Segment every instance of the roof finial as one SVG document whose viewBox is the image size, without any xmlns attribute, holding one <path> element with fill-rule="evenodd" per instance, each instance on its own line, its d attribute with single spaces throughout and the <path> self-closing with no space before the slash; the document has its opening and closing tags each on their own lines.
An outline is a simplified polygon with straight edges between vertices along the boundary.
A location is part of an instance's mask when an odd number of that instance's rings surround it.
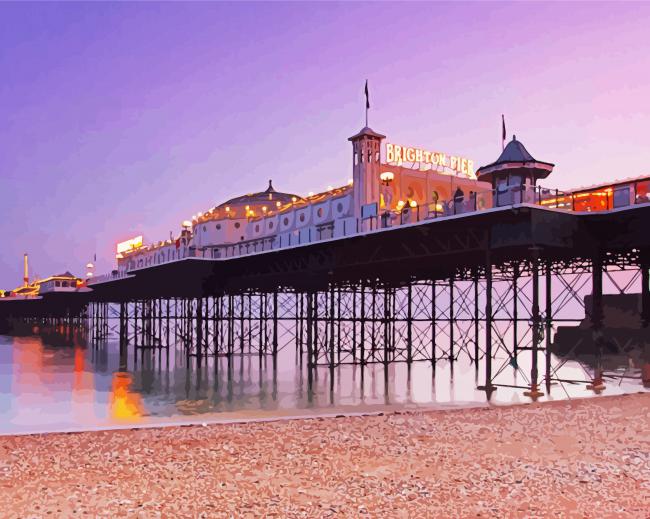
<svg viewBox="0 0 650 519">
<path fill-rule="evenodd" d="M 269 185 L 268 189 L 271 190 L 273 190 L 272 181 L 272 179 L 269 179 Z"/>
<path fill-rule="evenodd" d="M 517 135 L 513 134 L 513 141 L 516 141 L 516 136 Z"/>
</svg>

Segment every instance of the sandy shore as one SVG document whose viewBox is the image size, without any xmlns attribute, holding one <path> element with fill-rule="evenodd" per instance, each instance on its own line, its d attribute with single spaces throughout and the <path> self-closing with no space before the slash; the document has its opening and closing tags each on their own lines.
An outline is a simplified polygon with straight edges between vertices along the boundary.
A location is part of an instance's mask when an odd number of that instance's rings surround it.
<svg viewBox="0 0 650 519">
<path fill-rule="evenodd" d="M 650 394 L 642 394 L 520 406 L 270 422 L 79 433 L 0 437 L 0 515 L 4 517 L 59 517 L 64 516 L 135 517 L 501 517 L 650 517 Z"/>
</svg>

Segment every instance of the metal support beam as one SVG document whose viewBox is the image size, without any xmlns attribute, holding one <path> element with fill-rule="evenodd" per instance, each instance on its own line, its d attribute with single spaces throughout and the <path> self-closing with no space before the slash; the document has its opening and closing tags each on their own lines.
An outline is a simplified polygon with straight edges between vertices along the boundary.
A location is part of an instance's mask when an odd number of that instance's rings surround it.
<svg viewBox="0 0 650 519">
<path fill-rule="evenodd" d="M 602 376 L 602 358 L 604 337 L 603 334 L 603 320 L 604 316 L 603 307 L 603 263 L 601 255 L 597 254 L 592 258 L 592 298 L 591 313 L 592 335 L 596 353 L 593 379 L 591 383 L 587 385 L 587 389 L 593 390 L 598 393 L 605 389 L 604 382 Z"/>
<path fill-rule="evenodd" d="M 531 264 L 532 288 L 532 348 L 530 389 L 523 394 L 535 400 L 544 394 L 538 388 L 538 354 L 541 331 L 541 322 L 539 304 L 539 268 L 538 251 L 534 249 Z"/>
</svg>

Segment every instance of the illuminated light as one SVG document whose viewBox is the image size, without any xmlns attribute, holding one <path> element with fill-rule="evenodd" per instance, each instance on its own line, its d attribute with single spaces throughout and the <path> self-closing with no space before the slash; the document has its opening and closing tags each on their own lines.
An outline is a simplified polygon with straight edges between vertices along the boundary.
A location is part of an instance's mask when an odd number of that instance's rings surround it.
<svg viewBox="0 0 650 519">
<path fill-rule="evenodd" d="M 119 254 L 143 247 L 143 236 L 141 235 L 136 237 L 117 244 L 116 252 Z"/>
<path fill-rule="evenodd" d="M 268 207 L 264 206 L 263 205 L 262 210 L 265 214 L 267 212 L 267 208 Z"/>
<path fill-rule="evenodd" d="M 293 196 L 291 200 L 292 200 L 293 204 L 294 203 L 297 201 L 297 197 Z"/>
<path fill-rule="evenodd" d="M 433 152 L 411 147 L 395 145 L 391 143 L 386 143 L 386 161 L 401 166 L 403 162 L 428 164 L 432 167 L 442 166 L 453 170 L 457 173 L 472 179 L 476 178 L 474 170 L 474 162 L 469 159 L 457 156 L 447 156 L 447 154 L 440 152 Z"/>
<path fill-rule="evenodd" d="M 279 207 L 281 206 L 281 202 L 279 201 L 276 202 L 276 207 L 280 208 Z"/>
<path fill-rule="evenodd" d="M 353 179 L 348 179 L 348 180 L 347 184 L 351 186 L 352 184 L 353 186 Z"/>
<path fill-rule="evenodd" d="M 226 206 L 225 209 L 226 212 L 230 212 L 230 207 L 228 206 Z"/>
<path fill-rule="evenodd" d="M 94 264 L 92 262 L 88 262 L 90 263 L 87 263 L 86 267 L 87 269 L 91 269 L 94 268 Z"/>
<path fill-rule="evenodd" d="M 246 211 L 249 211 L 250 207 L 251 206 L 247 205 L 245 207 Z"/>
<path fill-rule="evenodd" d="M 411 200 L 409 204 L 411 208 L 413 208 L 417 207 L 417 202 L 415 200 Z"/>
<path fill-rule="evenodd" d="M 308 196 L 311 197 L 315 194 L 313 193 L 315 192 L 311 191 L 309 193 L 308 191 Z"/>
<path fill-rule="evenodd" d="M 333 186 L 328 186 L 327 189 L 328 191 L 332 191 L 334 189 Z"/>
<path fill-rule="evenodd" d="M 394 180 L 394 173 L 389 171 L 388 171 L 380 174 L 380 180 L 384 182 L 390 182 Z"/>
<path fill-rule="evenodd" d="M 86 275 L 87 278 L 89 278 L 93 276 L 93 273 L 91 272 L 87 272 Z"/>
<path fill-rule="evenodd" d="M 199 218 L 203 216 L 203 213 L 201 212 L 199 212 L 198 215 Z"/>
</svg>

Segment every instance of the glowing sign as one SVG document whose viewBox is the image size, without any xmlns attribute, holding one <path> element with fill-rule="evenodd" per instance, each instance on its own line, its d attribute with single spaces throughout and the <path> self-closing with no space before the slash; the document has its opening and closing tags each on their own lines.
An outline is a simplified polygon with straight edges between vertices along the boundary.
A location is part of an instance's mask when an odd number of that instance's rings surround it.
<svg viewBox="0 0 650 519">
<path fill-rule="evenodd" d="M 143 236 L 141 235 L 136 237 L 117 244 L 117 254 L 119 254 L 133 250 L 142 247 L 143 243 Z"/>
<path fill-rule="evenodd" d="M 457 173 L 473 179 L 477 177 L 475 177 L 473 160 L 457 156 L 449 156 L 445 153 L 428 151 L 417 148 L 395 145 L 387 142 L 386 147 L 386 161 L 401 166 L 403 162 L 412 163 L 428 164 L 432 167 L 441 166 L 452 170 Z"/>
</svg>

